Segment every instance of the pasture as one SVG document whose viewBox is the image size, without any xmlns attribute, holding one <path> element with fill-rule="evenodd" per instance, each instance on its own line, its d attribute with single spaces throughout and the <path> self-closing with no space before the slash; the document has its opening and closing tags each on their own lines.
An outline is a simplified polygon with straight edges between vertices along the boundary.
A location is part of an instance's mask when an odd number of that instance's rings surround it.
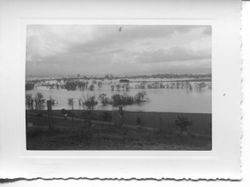
<svg viewBox="0 0 250 187">
<path fill-rule="evenodd" d="M 131 112 L 125 111 L 122 119 L 123 123 L 119 125 L 120 118 L 117 110 L 113 111 L 93 111 L 90 115 L 82 110 L 75 110 L 68 113 L 70 115 L 63 115 L 62 110 L 53 110 L 50 118 L 45 110 L 34 111 L 26 110 L 27 149 L 30 150 L 211 150 L 212 146 L 212 137 L 211 128 L 212 118 L 211 114 L 175 113 L 153 112 Z M 179 116 L 183 116 L 190 121 L 191 125 L 187 129 L 184 135 L 180 133 L 180 129 L 176 124 L 176 120 Z"/>
</svg>

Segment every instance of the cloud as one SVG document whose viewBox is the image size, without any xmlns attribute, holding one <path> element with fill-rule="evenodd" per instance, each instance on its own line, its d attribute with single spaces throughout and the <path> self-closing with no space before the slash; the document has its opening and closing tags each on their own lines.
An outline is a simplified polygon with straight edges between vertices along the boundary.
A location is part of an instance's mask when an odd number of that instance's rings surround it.
<svg viewBox="0 0 250 187">
<path fill-rule="evenodd" d="M 36 58 L 41 58 L 45 57 L 52 56 L 63 53 L 67 53 L 71 47 L 79 43 L 83 44 L 87 42 L 93 38 L 94 33 L 92 27 L 84 26 L 85 27 L 74 25 L 70 26 L 64 26 L 48 25 L 42 26 L 44 25 L 29 25 L 27 28 L 27 54 L 30 60 L 36 60 Z"/>
<path fill-rule="evenodd" d="M 139 41 L 143 42 L 155 40 L 154 41 L 171 38 L 171 35 L 180 33 L 185 35 L 186 34 L 193 30 L 203 30 L 205 26 L 172 26 L 174 25 L 168 26 L 165 25 L 157 26 L 154 25 L 150 26 L 141 25 L 143 26 L 121 26 L 121 32 L 119 32 L 120 26 L 115 25 L 111 25 L 107 26 L 95 26 L 96 33 L 102 33 L 95 40 L 91 40 L 87 43 L 79 43 L 75 45 L 71 46 L 70 52 L 100 52 L 100 50 L 106 50 L 109 48 L 120 48 L 124 47 L 128 48 L 132 46 L 132 44 Z"/>
<path fill-rule="evenodd" d="M 137 58 L 136 60 L 141 63 L 164 63 L 174 61 L 180 61 L 199 60 L 210 59 L 211 57 L 211 51 L 207 50 L 203 50 L 195 51 L 188 49 L 177 47 L 173 48 L 169 49 L 171 50 L 160 50 L 149 52 L 150 51 L 140 53 Z"/>
<path fill-rule="evenodd" d="M 160 72 L 162 73 L 172 71 L 172 73 L 179 72 L 202 72 L 211 70 L 211 30 L 210 26 L 196 26 L 152 25 L 148 26 L 128 25 L 123 26 L 113 25 L 104 25 L 100 26 L 96 25 L 31 25 L 27 27 L 27 47 L 26 64 L 27 74 L 38 75 L 67 75 L 80 73 L 85 74 L 105 74 L 109 73 L 120 74 L 130 74 Z"/>
</svg>

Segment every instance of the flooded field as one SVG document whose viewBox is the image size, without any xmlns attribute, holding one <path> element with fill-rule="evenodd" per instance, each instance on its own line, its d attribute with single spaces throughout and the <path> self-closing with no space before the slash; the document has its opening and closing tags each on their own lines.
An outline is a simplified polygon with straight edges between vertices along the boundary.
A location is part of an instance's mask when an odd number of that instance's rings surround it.
<svg viewBox="0 0 250 187">
<path fill-rule="evenodd" d="M 204 79 L 205 80 L 179 79 L 137 79 L 123 80 L 117 79 L 109 80 L 87 79 L 89 80 L 82 79 L 75 81 L 68 81 L 78 83 L 78 86 L 73 87 L 65 80 L 46 80 L 35 82 L 33 89 L 26 90 L 26 94 L 32 95 L 33 98 L 37 93 L 41 93 L 45 100 L 53 99 L 55 102 L 53 109 L 71 109 L 72 105 L 69 105 L 68 101 L 71 97 L 73 100 L 73 104 L 74 109 L 82 109 L 80 101 L 89 96 L 94 96 L 99 101 L 95 108 L 97 110 L 112 110 L 113 105 L 103 105 L 100 99 L 100 95 L 105 95 L 105 97 L 109 98 L 116 94 L 131 96 L 135 96 L 139 93 L 143 93 L 145 94 L 144 98 L 145 102 L 124 106 L 124 109 L 128 111 L 143 111 L 148 112 L 152 111 L 161 112 L 173 112 L 196 113 L 211 113 L 212 107 L 212 102 L 211 81 Z"/>
<path fill-rule="evenodd" d="M 108 25 L 93 25 L 27 25 L 26 66 L 26 82 L 25 86 L 26 114 L 26 145 L 28 150 L 212 150 L 212 36 L 212 27 L 208 25 Z"/>
</svg>

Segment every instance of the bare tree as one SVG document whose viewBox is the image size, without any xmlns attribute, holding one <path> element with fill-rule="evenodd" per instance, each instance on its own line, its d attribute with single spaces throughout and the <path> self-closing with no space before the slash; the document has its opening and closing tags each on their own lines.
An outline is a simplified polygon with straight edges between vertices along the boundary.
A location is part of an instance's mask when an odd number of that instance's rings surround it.
<svg viewBox="0 0 250 187">
<path fill-rule="evenodd" d="M 89 126 L 93 125 L 92 124 L 92 113 L 95 108 L 95 107 L 98 103 L 98 102 L 95 97 L 96 96 L 90 96 L 86 95 L 88 96 L 84 97 L 84 99 L 82 103 L 82 106 L 85 106 L 87 110 L 88 118 L 87 118 Z"/>
<path fill-rule="evenodd" d="M 133 103 L 133 97 L 125 96 L 119 94 L 116 94 L 112 95 L 112 107 L 117 107 L 120 109 L 118 110 L 119 116 L 119 121 L 118 125 L 121 126 L 123 125 L 124 116 L 124 112 L 123 107 L 129 104 L 129 103 Z"/>
<path fill-rule="evenodd" d="M 73 116 L 74 104 L 74 99 L 73 98 L 69 98 L 68 101 L 68 105 L 72 107 L 71 108 L 72 114 L 71 115 L 73 121 L 74 114 Z"/>
<path fill-rule="evenodd" d="M 26 94 L 26 107 L 29 109 L 33 110 L 33 99 L 31 94 Z"/>
<path fill-rule="evenodd" d="M 38 92 L 35 97 L 35 104 L 36 110 L 40 110 L 44 109 L 44 106 L 45 100 L 42 94 L 43 93 Z"/>
</svg>

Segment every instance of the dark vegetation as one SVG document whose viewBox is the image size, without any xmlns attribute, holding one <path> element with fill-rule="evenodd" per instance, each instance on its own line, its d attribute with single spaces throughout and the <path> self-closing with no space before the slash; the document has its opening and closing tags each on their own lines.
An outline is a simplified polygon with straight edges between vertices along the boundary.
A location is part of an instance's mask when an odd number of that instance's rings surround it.
<svg viewBox="0 0 250 187">
<path fill-rule="evenodd" d="M 122 85 L 118 84 L 114 85 L 111 85 L 111 90 L 115 90 L 119 91 L 121 89 L 129 90 L 129 86 L 130 81 L 135 82 L 137 82 L 135 79 L 141 78 L 146 80 L 152 78 L 169 79 L 168 81 L 164 80 L 164 81 L 169 83 L 174 82 L 176 82 L 176 84 L 180 84 L 177 82 L 183 83 L 181 84 L 188 83 L 194 81 L 199 82 L 203 82 L 202 84 L 204 84 L 204 80 L 205 81 L 211 81 L 211 74 L 160 74 L 146 75 L 124 76 L 118 76 L 108 75 L 101 77 L 97 77 L 89 76 L 91 77 L 84 76 L 80 76 L 78 73 L 77 77 L 67 78 L 54 78 L 31 80 L 27 81 L 25 86 L 26 90 L 32 90 L 37 83 L 40 85 L 47 87 L 51 89 L 65 89 L 71 91 L 78 90 L 76 89 L 83 90 L 89 90 L 93 91 L 95 89 L 95 85 L 97 88 L 101 88 L 104 80 L 107 79 L 111 80 L 120 79 L 118 83 L 127 83 L 127 85 Z M 149 84 L 148 86 L 149 90 L 151 88 L 156 88 L 154 84 L 157 82 L 151 81 L 153 85 Z M 165 87 L 162 83 L 161 86 L 156 87 L 159 88 L 172 88 L 171 84 Z M 53 80 L 57 81 L 55 82 L 57 83 L 49 83 L 46 81 L 51 81 Z M 198 85 L 199 88 L 202 88 L 204 85 Z M 184 81 L 182 79 L 188 79 Z M 144 82 L 146 81 L 141 81 Z"/>
<path fill-rule="evenodd" d="M 70 115 L 72 111 L 65 110 L 54 110 L 51 119 L 48 118 L 47 111 L 32 111 L 30 110 L 26 112 L 27 126 L 27 149 L 32 150 L 211 150 L 211 115 L 207 114 L 187 114 L 143 112 L 124 112 L 124 126 L 115 125 L 119 122 L 119 111 L 92 111 L 92 122 L 90 125 L 88 119 L 89 115 L 88 110 L 82 110 L 73 111 L 74 119 L 72 120 Z M 53 127 L 51 130 L 48 125 L 52 121 Z"/>
<path fill-rule="evenodd" d="M 33 90 L 35 85 L 34 83 L 26 83 L 25 86 L 25 90 Z"/>
<path fill-rule="evenodd" d="M 134 96 L 130 96 L 126 94 L 115 94 L 110 98 L 105 94 L 100 94 L 98 98 L 94 96 L 89 97 L 85 98 L 79 98 L 78 101 L 78 105 L 83 107 L 83 109 L 94 110 L 95 106 L 98 104 L 98 100 L 103 106 L 110 105 L 111 105 L 115 107 L 123 106 L 136 104 L 140 104 L 147 101 L 145 98 L 146 92 L 139 92 Z M 32 110 L 34 109 L 39 110 L 45 109 L 45 106 L 46 100 L 42 94 L 43 93 L 38 92 L 33 98 L 31 94 L 26 94 L 26 105 L 27 109 Z M 74 105 L 75 103 L 74 98 L 69 98 L 68 100 L 68 104 L 74 111 Z M 51 100 L 53 105 L 55 104 L 55 100 L 51 98 L 48 100 Z"/>
<path fill-rule="evenodd" d="M 149 112 L 129 112 L 125 110 L 127 105 L 139 105 L 149 100 L 146 97 L 146 92 L 140 91 L 134 96 L 116 93 L 109 97 L 104 93 L 97 97 L 93 96 L 80 97 L 76 102 L 75 98 L 68 98 L 68 105 L 72 109 L 52 110 L 56 102 L 52 97 L 46 100 L 42 94 L 38 93 L 34 96 L 26 94 L 26 109 L 27 149 L 34 150 L 130 150 L 211 150 L 211 114 L 188 114 Z M 102 87 L 102 83 L 99 78 L 91 82 L 80 81 L 77 79 L 65 79 L 63 84 L 56 83 L 44 85 L 50 88 L 65 89 L 72 91 L 79 89 L 91 91 Z M 189 83 L 181 82 L 176 82 L 165 84 L 152 82 L 147 88 L 182 88 L 186 86 L 191 87 L 188 89 L 193 89 Z M 96 111 L 95 108 L 99 101 L 103 106 L 112 105 L 112 111 Z M 130 88 L 126 85 L 118 85 L 111 85 L 111 90 L 126 90 Z M 26 90 L 33 90 L 35 82 L 30 82 L 26 84 Z M 201 89 L 206 86 L 204 82 L 200 82 L 197 86 L 197 89 Z M 82 110 L 74 110 L 77 101 Z M 140 84 L 137 88 L 145 88 L 145 84 Z M 47 111 L 49 102 L 51 106 L 51 111 Z M 194 78 L 199 75 L 190 75 L 190 78 Z M 167 75 L 156 75 L 158 77 Z"/>
</svg>

